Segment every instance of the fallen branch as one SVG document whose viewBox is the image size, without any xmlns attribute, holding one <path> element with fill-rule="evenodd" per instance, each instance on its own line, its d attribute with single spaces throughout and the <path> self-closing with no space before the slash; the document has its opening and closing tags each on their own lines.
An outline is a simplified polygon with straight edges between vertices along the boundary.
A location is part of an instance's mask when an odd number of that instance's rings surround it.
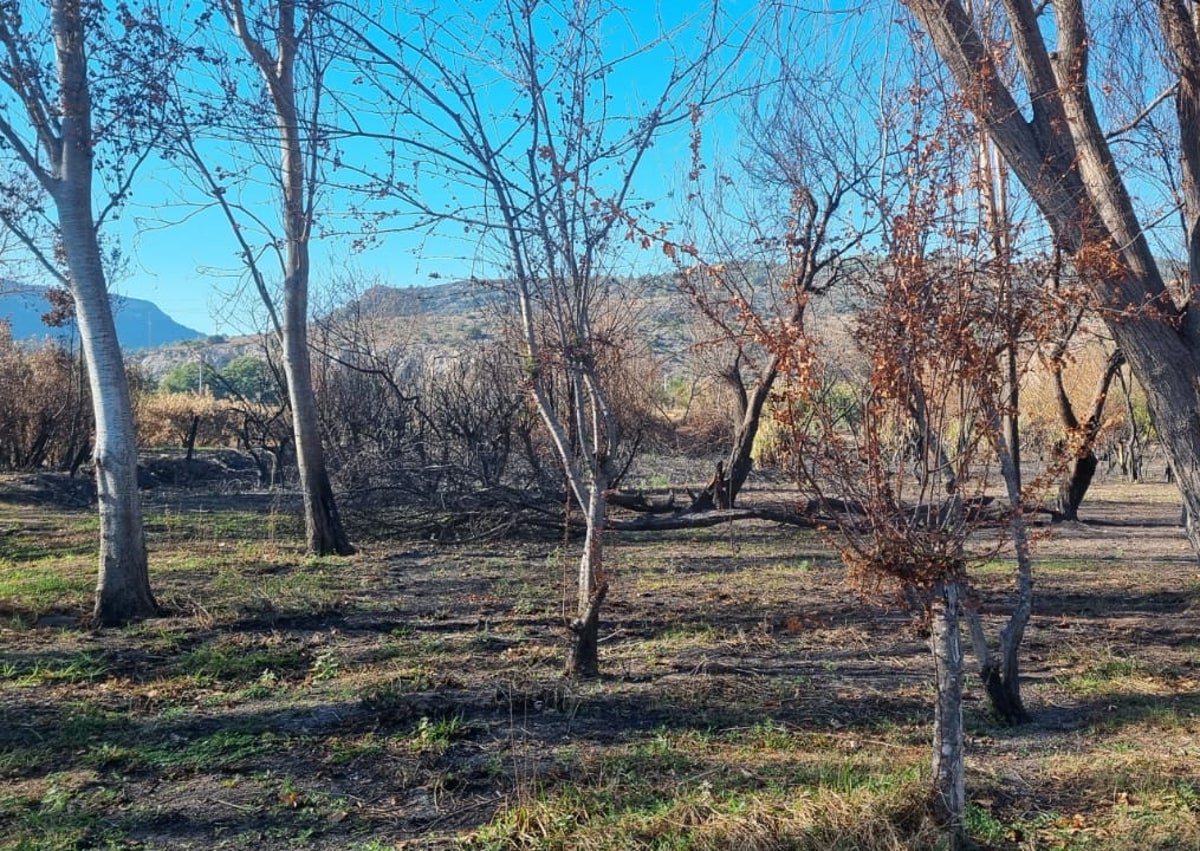
<svg viewBox="0 0 1200 851">
<path fill-rule="evenodd" d="M 678 510 L 675 504 L 675 494 L 672 490 L 665 502 L 655 502 L 648 498 L 643 492 L 630 493 L 614 490 L 609 490 L 604 492 L 603 496 L 608 505 L 613 506 L 640 513 L 665 514 L 674 512 Z"/>
<path fill-rule="evenodd" d="M 797 511 L 778 508 L 739 508 L 696 512 L 686 511 L 668 515 L 644 515 L 626 520 L 609 520 L 606 529 L 621 532 L 644 531 L 662 531 L 711 527 L 729 522 L 749 520 L 765 520 L 790 525 L 813 528 L 824 524 L 822 519 Z"/>
</svg>

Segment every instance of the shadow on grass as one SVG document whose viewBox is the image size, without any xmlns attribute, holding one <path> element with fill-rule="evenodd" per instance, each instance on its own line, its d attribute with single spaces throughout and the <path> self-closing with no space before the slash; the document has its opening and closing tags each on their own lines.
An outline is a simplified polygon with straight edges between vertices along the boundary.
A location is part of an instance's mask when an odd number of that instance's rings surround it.
<svg viewBox="0 0 1200 851">
<path fill-rule="evenodd" d="M 1200 690 L 1193 688 L 1176 693 L 1164 695 L 1152 695 L 1113 691 L 1095 695 L 1072 706 L 1073 729 L 1082 730 L 1101 728 L 1109 732 L 1144 724 L 1172 727 L 1187 725 L 1194 728 L 1197 719 L 1200 715 Z"/>
<path fill-rule="evenodd" d="M 24 779 L 91 770 L 96 780 L 60 804 L 29 801 L 2 809 L 10 829 L 39 831 L 47 837 L 72 835 L 80 848 L 103 844 L 102 839 L 139 840 L 165 847 L 199 847 L 206 838 L 256 837 L 285 841 L 349 842 L 351 838 L 420 836 L 435 824 L 443 829 L 470 828 L 489 819 L 503 800 L 497 791 L 521 780 L 512 772 L 536 770 L 540 783 L 556 786 L 586 783 L 556 749 L 576 745 L 653 745 L 663 735 L 773 735 L 829 731 L 828 720 L 797 707 L 758 708 L 747 702 L 729 704 L 703 697 L 705 690 L 620 693 L 621 683 L 612 680 L 583 697 L 564 696 L 556 703 L 549 689 L 483 693 L 466 691 L 378 696 L 373 700 L 330 702 L 305 709 L 240 708 L 212 716 L 136 720 L 114 713 L 91 717 L 81 727 L 67 709 L 33 718 L 26 707 L 9 701 L 6 713 L 26 718 L 26 742 L 38 741 L 42 761 L 3 772 Z M 414 744 L 401 747 L 399 757 L 380 754 L 349 762 L 333 758 L 337 743 L 369 736 L 386 742 L 393 733 Z M 441 749 L 417 749 L 436 719 L 460 719 L 459 733 Z M 877 718 L 879 707 L 872 702 L 841 701 L 838 709 L 847 716 Z M 888 715 L 928 715 L 927 708 L 910 699 L 888 707 Z M 142 803 L 133 792 L 160 786 L 181 791 Z M 90 795 L 98 789 L 126 789 L 124 806 Z M 662 760 L 655 749 L 641 768 L 652 772 Z M 609 758 L 611 768 L 634 756 Z M 2 753 L 13 754 L 11 738 Z"/>
<path fill-rule="evenodd" d="M 1069 591 L 1058 589 L 1049 584 L 1050 580 L 1045 580 L 1036 592 L 1035 605 L 1036 614 L 1043 617 L 1061 617 L 1102 616 L 1120 613 L 1153 615 L 1185 613 L 1196 605 L 1198 594 L 1192 590 L 1162 591 L 1144 594 L 1132 593 L 1126 589 L 1109 592 L 1091 590 Z"/>
</svg>

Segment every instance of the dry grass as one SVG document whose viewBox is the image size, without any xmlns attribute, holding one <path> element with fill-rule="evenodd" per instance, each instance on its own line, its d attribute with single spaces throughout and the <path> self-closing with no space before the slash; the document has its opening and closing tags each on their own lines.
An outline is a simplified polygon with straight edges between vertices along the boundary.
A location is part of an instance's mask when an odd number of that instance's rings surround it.
<svg viewBox="0 0 1200 851">
<path fill-rule="evenodd" d="M 925 805 L 931 685 L 927 650 L 904 611 L 857 597 L 819 538 L 763 525 L 611 540 L 615 579 L 604 628 L 602 681 L 569 683 L 558 676 L 566 642 L 558 612 L 574 555 L 545 542 L 442 548 L 421 541 L 376 543 L 352 559 L 306 559 L 294 542 L 295 519 L 279 505 L 237 508 L 246 496 L 158 503 L 148 517 L 157 594 L 171 607 L 166 617 L 100 634 L 70 623 L 88 608 L 95 530 L 92 516 L 0 502 L 0 666 L 0 848 L 218 848 L 923 849 L 937 846 Z M 1014 731 L 995 725 L 974 682 L 967 697 L 969 832 L 983 848 L 1200 848 L 1200 785 L 1194 769 L 1200 735 L 1198 574 L 1176 528 L 1164 485 L 1104 486 L 1090 505 L 1092 523 L 1065 527 L 1040 546 L 1036 610 L 1025 649 L 1026 696 L 1035 721 Z M 985 607 L 1002 612 L 1011 580 L 1002 562 L 980 575 Z"/>
</svg>

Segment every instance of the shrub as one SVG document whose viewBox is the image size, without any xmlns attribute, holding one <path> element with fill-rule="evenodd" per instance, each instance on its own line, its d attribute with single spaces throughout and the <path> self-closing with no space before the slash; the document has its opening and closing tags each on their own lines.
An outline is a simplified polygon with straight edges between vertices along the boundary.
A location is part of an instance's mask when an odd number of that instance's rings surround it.
<svg viewBox="0 0 1200 851">
<path fill-rule="evenodd" d="M 88 385 L 82 361 L 75 354 L 55 343 L 28 348 L 14 341 L 8 324 L 0 321 L 0 467 L 7 469 L 33 469 L 48 465 L 74 469 L 86 456 L 89 450 L 93 428 Z"/>
<path fill-rule="evenodd" d="M 196 430 L 194 440 L 196 446 L 235 447 L 239 442 L 242 420 L 240 407 L 231 401 L 193 393 L 158 392 L 145 395 L 139 401 L 137 408 L 137 420 L 139 444 L 146 448 L 182 447 L 188 445 L 194 422 Z"/>
</svg>

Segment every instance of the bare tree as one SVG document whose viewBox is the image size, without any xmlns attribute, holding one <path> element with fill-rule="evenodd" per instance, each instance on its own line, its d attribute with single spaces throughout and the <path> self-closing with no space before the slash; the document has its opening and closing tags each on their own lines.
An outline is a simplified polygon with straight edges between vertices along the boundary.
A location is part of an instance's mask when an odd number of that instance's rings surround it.
<svg viewBox="0 0 1200 851">
<path fill-rule="evenodd" d="M 726 458 L 693 508 L 732 508 L 753 466 L 752 455 L 762 419 L 779 374 L 786 371 L 787 336 L 801 333 L 811 299 L 828 294 L 848 267 L 859 268 L 849 259 L 869 233 L 855 207 L 880 156 L 869 135 L 860 133 L 848 100 L 854 97 L 855 85 L 845 68 L 810 67 L 813 40 L 828 35 L 799 24 L 772 30 L 760 52 L 772 58 L 743 118 L 745 148 L 732 169 L 718 165 L 707 186 L 699 184 L 703 163 L 693 163 L 691 193 L 693 212 L 689 244 L 676 254 L 681 263 L 681 287 L 696 309 L 727 344 L 728 359 L 719 377 L 732 389 L 735 404 L 733 433 Z"/>
<path fill-rule="evenodd" d="M 153 31 L 132 7 L 122 7 L 121 13 L 78 0 L 55 0 L 47 5 L 6 2 L 0 8 L 0 85 L 6 102 L 0 117 L 0 141 L 25 183 L 5 190 L 0 218 L 52 279 L 70 289 L 86 362 L 95 421 L 94 457 L 101 530 L 99 575 L 93 618 L 102 625 L 118 624 L 157 612 L 150 586 L 137 478 L 136 439 L 129 388 L 112 314 L 99 228 L 124 198 L 133 175 L 148 149 L 138 131 L 148 127 L 162 98 L 156 87 L 163 77 L 153 61 Z M 98 190 L 94 178 L 103 163 L 105 184 Z M 48 241 L 40 239 L 43 224 L 51 231 Z M 51 210 L 41 204 L 48 195 Z M 102 198 L 99 212 L 92 205 Z"/>
<path fill-rule="evenodd" d="M 363 121 L 351 131 L 388 139 L 394 171 L 376 175 L 376 193 L 399 200 L 420 225 L 454 223 L 467 231 L 496 262 L 489 277 L 511 300 L 519 335 L 525 386 L 548 432 L 587 527 L 578 572 L 576 616 L 568 624 L 575 638 L 566 670 L 577 676 L 597 674 L 599 614 L 609 587 L 602 538 L 618 440 L 617 413 L 600 367 L 610 341 L 595 322 L 624 236 L 634 234 L 630 219 L 641 212 L 634 181 L 654 141 L 672 127 L 683 127 L 710 96 L 716 29 L 704 25 L 691 52 L 684 49 L 691 31 L 640 45 L 608 0 L 573 2 L 510 0 L 497 4 L 485 20 L 475 20 L 459 9 L 454 16 L 418 15 L 411 31 L 376 20 L 355 20 L 347 29 L 358 34 L 362 70 L 394 123 L 373 129 Z M 633 85 L 633 59 L 644 61 L 649 54 L 664 64 L 664 82 L 645 100 L 617 98 L 617 84 Z M 635 44 L 626 55 L 618 53 L 625 42 Z"/>
<path fill-rule="evenodd" d="M 955 79 L 965 101 L 1049 222 L 1055 241 L 1082 273 L 1109 329 L 1147 395 L 1149 408 L 1172 464 L 1190 518 L 1200 518 L 1200 303 L 1196 282 L 1200 274 L 1200 62 L 1200 31 L 1192 4 L 1179 0 L 1156 0 L 1171 86 L 1160 95 L 1147 95 L 1146 115 L 1167 97 L 1174 97 L 1177 113 L 1186 237 L 1184 243 L 1192 289 L 1182 305 L 1174 301 L 1147 240 L 1147 225 L 1132 199 L 1126 176 L 1110 145 L 1126 127 L 1103 128 L 1090 72 L 1092 47 L 1088 14 L 1106 15 L 1106 4 L 1072 0 L 1006 0 L 993 18 L 1000 33 L 981 27 L 978 7 L 971 12 L 958 0 L 906 0 Z M 1009 49 L 1019 69 L 1019 79 L 1009 86 L 997 64 Z M 1193 519 L 1188 525 L 1188 539 L 1200 555 L 1200 527 Z"/>
<path fill-rule="evenodd" d="M 339 515 L 326 464 L 313 385 L 308 337 L 311 240 L 316 226 L 316 203 L 321 184 L 324 137 L 323 95 L 333 41 L 320 0 L 294 0 L 261 4 L 240 0 L 222 0 L 218 11 L 258 76 L 261 87 L 250 84 L 251 95 L 246 97 L 237 59 L 227 56 L 228 40 L 197 56 L 216 75 L 218 84 L 212 91 L 174 93 L 176 124 L 170 150 L 190 165 L 194 179 L 229 223 L 254 286 L 263 301 L 281 345 L 282 366 L 291 413 L 294 452 L 303 497 L 307 547 L 312 553 L 354 553 Z M 269 182 L 278 199 L 282 228 L 254 209 L 256 201 L 243 199 L 239 180 L 258 189 L 262 184 L 249 173 L 261 168 L 277 169 L 277 177 Z M 259 258 L 272 253 L 279 262 L 281 302 Z M 220 160 L 210 154 L 214 141 L 222 151 Z M 277 157 L 272 164 L 267 152 L 274 146 Z M 264 114 L 270 115 L 272 127 L 258 118 Z"/>
</svg>

